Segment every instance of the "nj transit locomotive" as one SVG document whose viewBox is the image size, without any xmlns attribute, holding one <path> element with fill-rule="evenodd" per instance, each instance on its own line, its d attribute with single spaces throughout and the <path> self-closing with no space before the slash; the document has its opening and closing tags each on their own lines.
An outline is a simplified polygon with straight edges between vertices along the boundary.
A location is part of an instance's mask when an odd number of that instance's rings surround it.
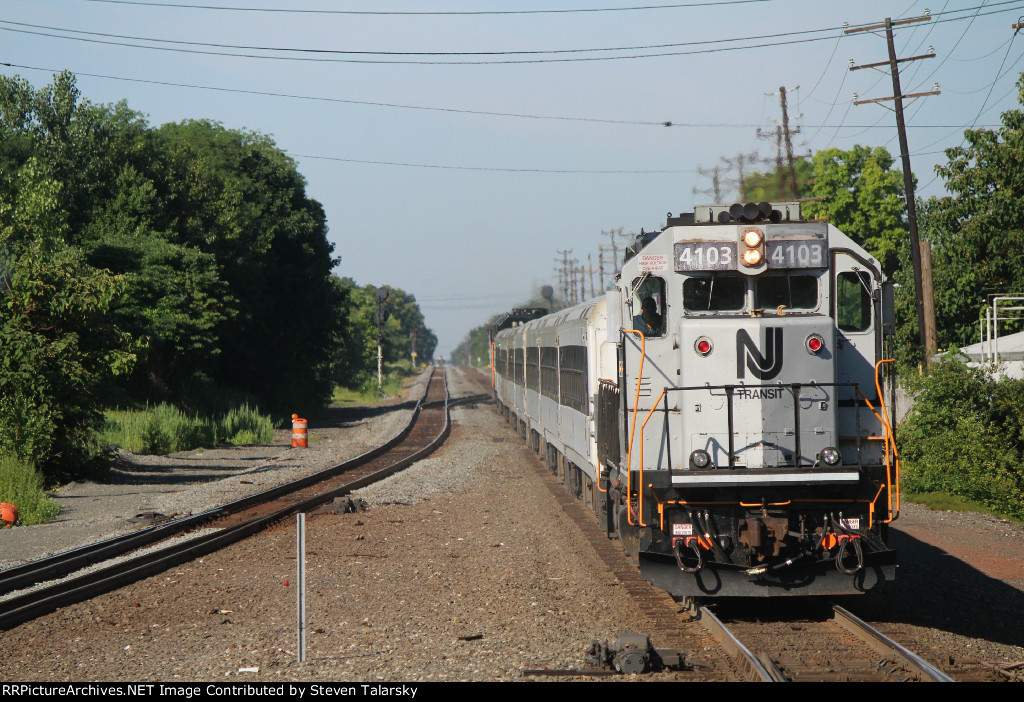
<svg viewBox="0 0 1024 702">
<path fill-rule="evenodd" d="M 609 536 L 619 538 L 646 578 L 677 597 L 838 594 L 868 591 L 895 577 L 896 553 L 887 546 L 887 527 L 899 514 L 898 465 L 885 396 L 893 323 L 892 291 L 875 259 L 831 224 L 804 221 L 799 203 L 702 206 L 669 220 L 660 232 L 642 233 L 628 253 L 613 291 L 584 304 L 542 317 L 539 310 L 515 310 L 497 323 L 492 344 L 495 394 L 505 415 L 577 496 L 593 509 Z"/>
</svg>

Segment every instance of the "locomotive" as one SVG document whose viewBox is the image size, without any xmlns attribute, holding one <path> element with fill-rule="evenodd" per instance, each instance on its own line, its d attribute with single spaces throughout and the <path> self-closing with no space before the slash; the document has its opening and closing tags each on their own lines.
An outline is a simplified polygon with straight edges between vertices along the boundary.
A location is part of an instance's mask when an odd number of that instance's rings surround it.
<svg viewBox="0 0 1024 702">
<path fill-rule="evenodd" d="M 876 589 L 896 576 L 896 552 L 887 545 L 888 526 L 899 515 L 899 465 L 888 408 L 893 404 L 892 338 L 894 327 L 893 291 L 877 260 L 832 224 L 804 220 L 799 202 L 704 205 L 674 217 L 659 232 L 642 232 L 627 252 L 614 287 L 601 297 L 552 314 L 543 309 L 518 309 L 500 318 L 493 329 L 491 347 L 494 393 L 502 412 L 573 493 L 594 511 L 610 538 L 618 538 L 644 578 L 679 598 L 852 594 Z"/>
</svg>

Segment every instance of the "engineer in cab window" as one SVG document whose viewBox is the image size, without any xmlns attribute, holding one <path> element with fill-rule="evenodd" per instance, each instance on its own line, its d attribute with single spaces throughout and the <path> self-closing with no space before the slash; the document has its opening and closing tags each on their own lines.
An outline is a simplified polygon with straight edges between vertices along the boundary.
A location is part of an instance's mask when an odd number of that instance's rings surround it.
<svg viewBox="0 0 1024 702">
<path fill-rule="evenodd" d="M 643 299 L 641 306 L 642 312 L 640 316 L 642 324 L 640 326 L 641 331 L 650 336 L 660 336 L 662 333 L 663 317 L 657 310 L 657 304 L 653 297 L 647 297 Z"/>
</svg>

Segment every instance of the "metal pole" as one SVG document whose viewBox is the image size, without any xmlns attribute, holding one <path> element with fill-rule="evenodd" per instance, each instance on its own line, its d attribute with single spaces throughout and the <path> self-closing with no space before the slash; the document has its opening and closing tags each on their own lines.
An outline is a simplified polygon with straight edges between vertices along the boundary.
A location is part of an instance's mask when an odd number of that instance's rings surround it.
<svg viewBox="0 0 1024 702">
<path fill-rule="evenodd" d="M 305 602 L 305 513 L 298 513 L 297 518 L 297 574 L 296 578 L 297 592 L 297 617 L 298 621 L 297 632 L 297 655 L 299 663 L 304 663 L 306 659 L 306 627 Z"/>
</svg>

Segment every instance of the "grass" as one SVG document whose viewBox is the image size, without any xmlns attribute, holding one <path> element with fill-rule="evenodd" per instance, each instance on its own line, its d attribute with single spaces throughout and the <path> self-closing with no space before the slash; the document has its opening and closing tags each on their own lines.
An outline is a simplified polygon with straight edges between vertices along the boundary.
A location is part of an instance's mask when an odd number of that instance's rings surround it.
<svg viewBox="0 0 1024 702">
<path fill-rule="evenodd" d="M 58 502 L 48 496 L 43 488 L 43 476 L 30 464 L 24 463 L 10 456 L 0 456 L 0 502 L 8 502 L 17 508 L 19 515 L 18 524 L 42 524 L 51 520 L 61 511 Z"/>
<path fill-rule="evenodd" d="M 102 444 L 119 446 L 135 454 L 160 455 L 202 447 L 212 447 L 222 442 L 240 445 L 273 442 L 274 424 L 270 417 L 259 413 L 257 408 L 244 405 L 233 409 L 219 419 L 188 414 L 171 405 L 163 404 L 139 410 L 107 410 L 105 425 L 96 438 Z"/>
<path fill-rule="evenodd" d="M 377 379 L 376 375 L 366 380 L 356 388 L 336 387 L 331 402 L 332 406 L 341 406 L 354 404 L 363 405 L 377 405 L 386 397 L 394 397 L 400 395 L 402 391 L 405 377 L 404 375 L 388 374 L 383 377 L 383 398 L 378 390 Z"/>
<path fill-rule="evenodd" d="M 965 499 L 955 496 L 937 492 L 928 493 L 902 493 L 902 499 L 906 501 L 924 505 L 935 511 L 952 511 L 985 513 L 1004 519 L 1020 521 L 1011 516 L 1003 514 L 979 502 Z"/>
</svg>

